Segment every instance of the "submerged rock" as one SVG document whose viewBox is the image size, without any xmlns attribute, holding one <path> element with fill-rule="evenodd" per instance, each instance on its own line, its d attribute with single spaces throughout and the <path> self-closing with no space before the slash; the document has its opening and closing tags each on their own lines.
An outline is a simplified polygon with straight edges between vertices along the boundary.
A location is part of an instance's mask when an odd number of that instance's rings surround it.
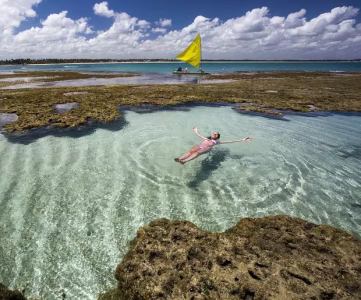
<svg viewBox="0 0 361 300">
<path fill-rule="evenodd" d="M 69 102 L 71 103 L 57 104 L 55 105 L 55 109 L 57 113 L 63 113 L 67 112 L 71 110 L 79 107 L 79 103 L 75 102 Z"/>
<path fill-rule="evenodd" d="M 68 96 L 79 95 L 89 94 L 89 92 L 85 91 L 75 91 L 73 92 L 68 92 L 63 94 L 64 96 Z"/>
<path fill-rule="evenodd" d="M 307 107 L 308 107 L 310 111 L 319 111 L 320 110 L 317 106 L 313 105 L 307 105 Z"/>
<path fill-rule="evenodd" d="M 26 300 L 26 298 L 21 294 L 22 293 L 16 290 L 14 291 L 8 289 L 7 287 L 0 283 L 0 300 Z"/>
<path fill-rule="evenodd" d="M 317 225 L 295 218 L 284 216 L 274 216 L 254 219 L 250 218 L 242 219 L 237 225 L 223 233 L 212 233 L 200 229 L 190 222 L 161 219 L 154 221 L 138 230 L 137 236 L 131 243 L 129 251 L 121 263 L 117 266 L 115 275 L 119 287 L 100 296 L 101 300 L 110 299 L 361 299 L 361 241 L 343 231 L 324 225 Z"/>
<path fill-rule="evenodd" d="M 245 102 L 247 103 L 241 103 L 238 108 L 234 108 L 237 112 L 241 113 L 250 114 L 258 114 L 279 119 L 282 119 L 284 115 L 281 111 L 261 105 L 254 103 L 249 103 Z"/>
<path fill-rule="evenodd" d="M 9 124 L 15 122 L 19 119 L 18 118 L 17 114 L 13 113 L 0 113 L 0 130 L 4 125 Z"/>
</svg>

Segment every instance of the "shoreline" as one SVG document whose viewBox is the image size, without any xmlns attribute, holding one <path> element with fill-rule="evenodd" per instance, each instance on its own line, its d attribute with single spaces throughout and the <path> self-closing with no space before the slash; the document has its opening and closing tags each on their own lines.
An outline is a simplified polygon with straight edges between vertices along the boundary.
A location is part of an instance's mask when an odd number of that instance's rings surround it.
<svg viewBox="0 0 361 300">
<path fill-rule="evenodd" d="M 361 63 L 361 60 L 202 60 L 202 63 L 209 64 L 260 64 L 264 63 L 273 64 L 281 63 L 288 64 L 294 64 L 311 63 L 315 64 L 340 63 Z M 42 63 L 20 64 L 0 64 L 0 71 L 1 67 L 24 66 L 35 66 L 68 65 L 95 65 L 110 64 L 108 65 L 117 64 L 184 64 L 183 62 L 174 60 L 168 61 L 164 61 L 160 60 L 158 61 L 148 61 L 141 60 L 137 61 L 116 61 L 108 62 L 110 61 L 99 62 L 73 62 L 65 63 L 67 62 L 53 63 Z"/>
<path fill-rule="evenodd" d="M 361 74 L 355 73 L 340 73 L 280 72 L 268 72 L 266 73 L 232 73 L 212 75 L 205 79 L 230 79 L 234 81 L 221 83 L 209 82 L 202 84 L 191 83 L 187 84 L 163 84 L 107 85 L 74 87 L 52 87 L 32 89 L 26 89 L 0 90 L 0 114 L 15 114 L 20 117 L 15 122 L 7 124 L 2 128 L 8 133 L 18 133 L 37 128 L 51 126 L 63 128 L 87 125 L 89 120 L 102 123 L 108 123 L 117 119 L 121 114 L 119 107 L 129 106 L 133 107 L 152 106 L 168 109 L 186 105 L 227 103 L 236 106 L 240 113 L 253 113 L 280 118 L 288 111 L 297 113 L 304 112 L 361 112 Z M 75 103 L 76 108 L 68 110 L 64 113 L 55 112 L 55 105 Z M 61 72 L 51 72 L 55 76 L 61 74 L 66 78 L 67 73 Z M 74 77 L 85 75 L 71 71 L 70 75 Z M 32 72 L 33 76 L 40 74 L 36 72 Z"/>
<path fill-rule="evenodd" d="M 204 60 L 206 61 L 202 61 L 202 63 L 212 64 L 231 63 L 229 64 L 236 63 L 245 63 L 245 64 L 249 63 L 253 64 L 254 63 L 361 63 L 361 61 L 346 61 L 342 60 L 338 61 L 289 61 L 285 60 L 279 61 L 266 61 L 268 60 L 262 61 L 251 61 L 253 60 L 247 61 L 208 61 Z M 60 63 L 38 64 L 25 64 L 28 65 L 34 66 L 39 65 L 71 65 L 92 64 L 161 64 L 184 64 L 184 62 L 178 61 L 148 61 L 150 62 L 144 61 L 131 61 L 129 62 L 123 61 L 119 62 L 97 62 L 91 63 L 93 62 L 77 63 Z M 9 65 L 7 66 L 11 66 L 13 65 Z"/>
<path fill-rule="evenodd" d="M 163 106 L 161 107 L 152 105 L 134 106 L 126 106 L 118 108 L 121 115 L 117 118 L 107 123 L 100 122 L 95 120 L 89 120 L 84 124 L 74 127 L 57 127 L 53 126 L 37 127 L 21 132 L 13 132 L 9 133 L 5 131 L 0 127 L 0 136 L 3 136 L 8 141 L 12 143 L 17 143 L 26 145 L 46 136 L 63 137 L 71 137 L 76 138 L 85 136 L 93 133 L 98 129 L 103 129 L 112 131 L 117 130 L 122 130 L 128 123 L 126 117 L 127 112 L 133 112 L 143 114 L 154 113 L 164 111 L 188 111 L 196 107 L 228 107 L 234 110 L 238 113 L 256 117 L 261 117 L 276 120 L 289 122 L 290 120 L 286 116 L 299 116 L 308 118 L 329 117 L 335 115 L 356 116 L 361 117 L 361 112 L 343 111 L 328 111 L 300 112 L 288 110 L 283 112 L 281 117 L 270 114 L 260 112 L 248 111 L 241 111 L 234 104 L 226 103 L 209 103 L 205 102 L 203 103 L 190 103 L 172 106 Z"/>
</svg>

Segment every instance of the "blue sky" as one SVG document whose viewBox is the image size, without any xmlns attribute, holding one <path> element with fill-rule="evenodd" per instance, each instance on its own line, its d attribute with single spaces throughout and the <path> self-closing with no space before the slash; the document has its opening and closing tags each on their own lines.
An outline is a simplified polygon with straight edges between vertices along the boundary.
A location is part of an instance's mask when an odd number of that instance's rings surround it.
<svg viewBox="0 0 361 300">
<path fill-rule="evenodd" d="M 223 20 L 239 16 L 254 8 L 266 6 L 270 9 L 270 14 L 283 16 L 293 12 L 298 11 L 303 8 L 307 10 L 307 17 L 312 18 L 335 7 L 342 6 L 353 6 L 361 9 L 361 0 L 342 1 L 338 0 L 306 0 L 302 1 L 280 0 L 265 1 L 257 0 L 248 1 L 236 0 L 215 1 L 203 0 L 194 1 L 190 0 L 179 1 L 165 0 L 108 0 L 109 7 L 116 11 L 125 12 L 133 16 L 150 21 L 156 21 L 160 18 L 168 18 L 172 19 L 173 27 L 179 29 L 186 26 L 192 22 L 196 16 L 201 15 L 209 18 L 213 18 L 217 17 Z M 89 23 L 96 28 L 100 30 L 104 30 L 112 24 L 110 20 L 94 15 L 93 8 L 94 4 L 102 1 L 82 0 L 44 0 L 38 5 L 36 9 L 38 16 L 25 22 L 19 29 L 22 30 L 35 25 L 52 13 L 57 13 L 64 10 L 68 11 L 68 15 L 74 19 L 85 17 L 89 18 Z M 361 23 L 361 15 L 358 15 L 356 19 Z"/>
<path fill-rule="evenodd" d="M 129 0 L 100 0 L 96 1 L 84 0 L 13 0 L 3 2 L 0 6 L 0 59 L 22 57 L 45 58 L 172 58 L 190 42 L 198 32 L 202 35 L 203 57 L 211 59 L 349 59 L 361 58 L 361 0 L 293 1 L 288 0 L 268 1 L 255 0 L 251 1 L 232 0 L 222 1 L 189 0 L 177 1 L 155 0 L 151 1 Z"/>
</svg>

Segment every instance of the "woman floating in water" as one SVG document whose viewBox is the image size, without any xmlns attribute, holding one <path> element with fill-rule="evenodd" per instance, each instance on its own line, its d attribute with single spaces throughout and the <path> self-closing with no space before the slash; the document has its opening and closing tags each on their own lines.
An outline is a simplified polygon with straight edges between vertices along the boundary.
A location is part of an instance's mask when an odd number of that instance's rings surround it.
<svg viewBox="0 0 361 300">
<path fill-rule="evenodd" d="M 244 138 L 239 140 L 229 141 L 225 141 L 221 142 L 219 141 L 220 137 L 220 136 L 219 132 L 212 132 L 211 136 L 209 137 L 205 137 L 200 134 L 199 133 L 197 128 L 193 128 L 194 133 L 200 137 L 203 141 L 200 144 L 193 147 L 187 152 L 183 155 L 177 158 L 175 158 L 175 161 L 184 164 L 196 158 L 200 155 L 209 152 L 215 145 L 222 144 L 241 142 L 247 142 L 251 141 L 251 138 L 249 137 Z"/>
</svg>

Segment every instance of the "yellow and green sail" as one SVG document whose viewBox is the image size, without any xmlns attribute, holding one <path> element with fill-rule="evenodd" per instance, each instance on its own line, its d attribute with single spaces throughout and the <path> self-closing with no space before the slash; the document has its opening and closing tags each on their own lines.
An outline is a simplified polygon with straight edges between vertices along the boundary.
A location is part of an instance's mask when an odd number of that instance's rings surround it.
<svg viewBox="0 0 361 300">
<path fill-rule="evenodd" d="M 201 39 L 200 34 L 197 34 L 196 38 L 192 41 L 190 45 L 181 53 L 177 55 L 177 59 L 185 62 L 195 67 L 196 68 L 200 68 L 201 60 Z"/>
</svg>

